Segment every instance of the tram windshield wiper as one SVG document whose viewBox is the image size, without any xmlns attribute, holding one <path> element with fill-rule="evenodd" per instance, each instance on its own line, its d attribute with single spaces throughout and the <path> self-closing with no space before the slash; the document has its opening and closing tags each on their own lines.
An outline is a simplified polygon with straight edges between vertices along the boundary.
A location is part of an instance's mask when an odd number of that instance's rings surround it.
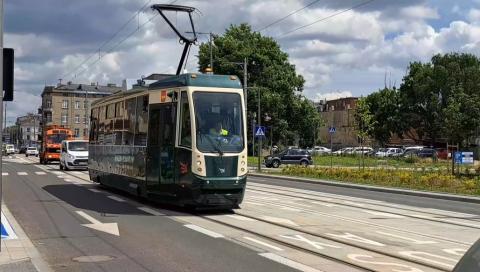
<svg viewBox="0 0 480 272">
<path fill-rule="evenodd" d="M 214 143 L 210 137 L 207 137 L 199 131 L 197 131 L 198 134 L 203 138 L 209 139 L 208 140 L 209 142 L 215 151 L 221 156 L 223 156 L 224 152 L 221 149 L 219 145 Z"/>
</svg>

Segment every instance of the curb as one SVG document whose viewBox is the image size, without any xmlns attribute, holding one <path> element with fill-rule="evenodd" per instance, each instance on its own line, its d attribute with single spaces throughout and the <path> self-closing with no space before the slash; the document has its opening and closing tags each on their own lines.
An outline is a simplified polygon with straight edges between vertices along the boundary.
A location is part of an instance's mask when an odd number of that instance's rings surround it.
<svg viewBox="0 0 480 272">
<path fill-rule="evenodd" d="M 471 203 L 480 204 L 480 197 L 476 197 L 463 195 L 457 195 L 442 193 L 429 192 L 425 191 L 411 190 L 392 188 L 383 187 L 367 185 L 363 185 L 323 180 L 298 177 L 282 176 L 284 175 L 267 174 L 253 173 L 249 172 L 248 175 L 254 177 L 277 178 L 281 178 L 285 180 L 292 181 L 307 183 L 312 184 L 319 184 L 323 185 L 340 187 L 356 189 L 396 194 L 416 196 L 423 197 L 446 200 Z"/>
</svg>

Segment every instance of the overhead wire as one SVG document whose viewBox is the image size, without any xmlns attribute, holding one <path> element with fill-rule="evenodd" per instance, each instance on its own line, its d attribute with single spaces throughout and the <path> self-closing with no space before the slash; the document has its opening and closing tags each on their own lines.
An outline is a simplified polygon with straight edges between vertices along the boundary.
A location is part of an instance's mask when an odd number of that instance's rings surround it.
<svg viewBox="0 0 480 272">
<path fill-rule="evenodd" d="M 100 54 L 101 50 L 108 44 L 128 25 L 139 15 L 152 0 L 148 0 L 141 8 L 136 11 L 132 17 L 128 20 L 108 39 L 93 53 L 88 57 L 74 69 L 61 78 L 65 78 L 70 75 L 70 78 L 74 78 L 82 74 L 86 71 L 92 66 L 99 62 L 106 55 L 110 53 L 128 39 L 141 29 L 148 23 L 154 20 L 158 15 L 158 13 L 150 17 L 147 21 L 142 24 L 137 26 L 135 30 L 131 32 L 107 50 L 106 50 L 104 54 Z M 100 57 L 90 64 L 78 73 L 74 73 L 98 53 Z M 179 0 L 174 0 L 168 4 L 173 4 Z"/>
<path fill-rule="evenodd" d="M 316 0 L 312 2 L 303 7 L 292 12 L 280 18 L 265 26 L 255 31 L 260 32 L 274 25 L 283 21 L 293 15 L 315 4 L 319 2 L 321 0 Z"/>
<path fill-rule="evenodd" d="M 352 10 L 357 8 L 368 4 L 376 0 L 367 0 L 355 5 L 351 7 L 332 14 L 328 16 L 321 18 L 315 21 L 301 26 L 281 34 L 276 37 L 277 38 L 281 38 L 299 30 L 303 29 L 320 22 L 325 21 L 332 18 Z"/>
</svg>

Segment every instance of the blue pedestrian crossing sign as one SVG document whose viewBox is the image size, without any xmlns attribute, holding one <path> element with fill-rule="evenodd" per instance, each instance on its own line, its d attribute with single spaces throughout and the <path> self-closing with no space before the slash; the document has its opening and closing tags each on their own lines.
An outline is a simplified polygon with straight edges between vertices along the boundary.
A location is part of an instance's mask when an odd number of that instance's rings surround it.
<svg viewBox="0 0 480 272">
<path fill-rule="evenodd" d="M 264 138 L 265 136 L 265 127 L 263 126 L 255 126 L 255 137 L 260 138 Z"/>
<path fill-rule="evenodd" d="M 336 132 L 336 128 L 334 127 L 329 127 L 329 133 L 333 134 L 334 133 Z"/>
</svg>

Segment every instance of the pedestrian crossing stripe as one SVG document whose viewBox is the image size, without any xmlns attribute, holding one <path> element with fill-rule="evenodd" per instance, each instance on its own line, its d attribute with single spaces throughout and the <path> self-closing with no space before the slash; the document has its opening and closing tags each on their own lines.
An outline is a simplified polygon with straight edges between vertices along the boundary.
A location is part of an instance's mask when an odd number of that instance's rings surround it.
<svg viewBox="0 0 480 272">
<path fill-rule="evenodd" d="M 17 172 L 17 174 L 21 176 L 28 175 L 28 173 L 24 172 Z"/>
<path fill-rule="evenodd" d="M 258 128 L 255 135 L 258 136 L 265 136 L 265 134 L 262 127 L 258 127 Z"/>
<path fill-rule="evenodd" d="M 2 176 L 7 176 L 10 174 L 7 172 L 2 172 Z"/>
</svg>

